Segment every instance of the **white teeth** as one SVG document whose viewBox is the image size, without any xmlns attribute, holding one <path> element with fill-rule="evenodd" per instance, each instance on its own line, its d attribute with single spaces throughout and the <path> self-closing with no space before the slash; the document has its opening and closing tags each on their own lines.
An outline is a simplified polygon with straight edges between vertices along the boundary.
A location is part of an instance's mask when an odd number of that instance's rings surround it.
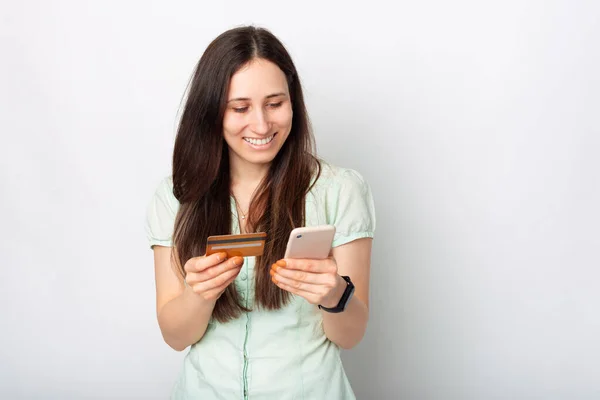
<svg viewBox="0 0 600 400">
<path fill-rule="evenodd" d="M 264 145 L 269 143 L 274 137 L 274 135 L 264 139 L 246 138 L 244 138 L 244 140 L 254 145 Z"/>
</svg>

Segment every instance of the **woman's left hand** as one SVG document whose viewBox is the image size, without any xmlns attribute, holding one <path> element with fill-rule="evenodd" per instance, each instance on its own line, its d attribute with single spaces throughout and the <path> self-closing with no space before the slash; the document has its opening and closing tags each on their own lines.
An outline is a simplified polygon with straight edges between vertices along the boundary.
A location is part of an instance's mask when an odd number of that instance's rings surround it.
<svg viewBox="0 0 600 400">
<path fill-rule="evenodd" d="M 330 308 L 337 306 L 347 285 L 344 279 L 339 276 L 337 265 L 334 259 L 331 257 L 323 260 L 301 259 L 290 259 L 280 260 L 272 265 L 270 273 L 273 282 L 282 289 L 305 298 L 309 303 Z"/>
</svg>

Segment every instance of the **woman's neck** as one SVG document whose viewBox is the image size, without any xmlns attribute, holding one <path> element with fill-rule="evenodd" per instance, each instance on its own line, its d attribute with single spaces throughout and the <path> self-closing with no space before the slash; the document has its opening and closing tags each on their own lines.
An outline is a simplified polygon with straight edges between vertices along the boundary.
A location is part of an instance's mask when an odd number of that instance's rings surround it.
<svg viewBox="0 0 600 400">
<path fill-rule="evenodd" d="M 236 159 L 230 159 L 230 179 L 232 192 L 242 192 L 242 197 L 244 194 L 248 195 L 248 191 L 253 192 L 254 190 L 266 176 L 269 170 L 270 164 L 255 164 Z"/>
</svg>

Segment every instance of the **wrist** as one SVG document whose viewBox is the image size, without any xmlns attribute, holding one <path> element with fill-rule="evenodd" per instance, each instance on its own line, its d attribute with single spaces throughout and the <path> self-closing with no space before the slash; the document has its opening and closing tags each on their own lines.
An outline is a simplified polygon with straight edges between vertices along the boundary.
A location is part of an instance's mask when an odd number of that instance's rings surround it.
<svg viewBox="0 0 600 400">
<path fill-rule="evenodd" d="M 203 295 L 195 292 L 192 287 L 186 284 L 184 291 L 184 298 L 187 298 L 189 302 L 202 307 L 215 307 L 217 299 L 207 299 L 203 297 Z"/>
<path fill-rule="evenodd" d="M 336 285 L 328 297 L 322 301 L 321 306 L 328 308 L 333 308 L 337 306 L 341 299 L 347 287 L 347 283 L 340 275 L 336 275 Z"/>
</svg>

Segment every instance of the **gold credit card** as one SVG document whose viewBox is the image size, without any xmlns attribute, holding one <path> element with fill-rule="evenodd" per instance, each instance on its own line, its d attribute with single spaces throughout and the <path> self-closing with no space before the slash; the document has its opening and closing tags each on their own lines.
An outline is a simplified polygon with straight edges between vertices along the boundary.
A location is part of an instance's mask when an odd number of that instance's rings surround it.
<svg viewBox="0 0 600 400">
<path fill-rule="evenodd" d="M 227 253 L 228 258 L 236 256 L 246 257 L 251 256 L 259 256 L 263 254 L 266 238 L 267 236 L 265 232 L 234 235 L 223 235 L 211 236 L 207 238 L 206 254 L 207 256 L 215 253 L 222 252 Z"/>
</svg>

